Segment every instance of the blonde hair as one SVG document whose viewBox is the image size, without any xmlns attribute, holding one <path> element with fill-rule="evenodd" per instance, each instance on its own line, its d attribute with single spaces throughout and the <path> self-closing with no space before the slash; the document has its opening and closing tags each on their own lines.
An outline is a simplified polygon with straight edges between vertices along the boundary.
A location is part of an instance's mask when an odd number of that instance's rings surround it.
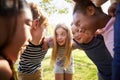
<svg viewBox="0 0 120 80">
<path fill-rule="evenodd" d="M 65 68 L 69 66 L 71 61 L 71 57 L 72 45 L 72 37 L 70 29 L 64 24 L 58 24 L 55 29 L 54 32 L 53 46 L 52 51 L 51 62 L 52 66 L 55 62 L 58 54 L 57 50 L 58 52 L 58 45 L 56 39 L 56 30 L 59 28 L 63 28 L 67 33 L 67 38 L 65 46 L 64 55 L 65 59 L 65 63 L 63 67 Z"/>
<path fill-rule="evenodd" d="M 39 25 L 44 24 L 47 26 L 48 24 L 48 20 L 47 16 L 44 15 L 40 9 L 38 5 L 32 2 L 30 3 L 29 4 L 32 12 L 33 18 L 33 20 L 38 19 L 39 19 Z"/>
</svg>

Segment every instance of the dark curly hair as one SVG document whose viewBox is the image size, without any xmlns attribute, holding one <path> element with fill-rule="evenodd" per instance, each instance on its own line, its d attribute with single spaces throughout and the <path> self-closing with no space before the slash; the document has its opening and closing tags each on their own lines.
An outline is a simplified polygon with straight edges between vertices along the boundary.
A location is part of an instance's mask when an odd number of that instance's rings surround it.
<svg viewBox="0 0 120 80">
<path fill-rule="evenodd" d="M 87 7 L 92 6 L 97 10 L 101 12 L 103 12 L 101 8 L 102 7 L 97 7 L 91 2 L 93 1 L 87 0 L 72 0 L 75 2 L 74 11 L 73 9 L 73 14 L 78 11 L 84 13 L 85 13 L 85 12 L 87 8 Z"/>
</svg>

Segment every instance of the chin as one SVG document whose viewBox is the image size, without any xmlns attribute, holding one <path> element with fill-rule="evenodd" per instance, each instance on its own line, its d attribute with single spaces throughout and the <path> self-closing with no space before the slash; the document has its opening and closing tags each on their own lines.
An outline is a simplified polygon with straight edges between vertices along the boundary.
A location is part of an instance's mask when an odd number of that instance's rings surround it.
<svg viewBox="0 0 120 80">
<path fill-rule="evenodd" d="M 80 40 L 81 41 L 76 41 L 80 44 L 84 43 L 84 42 Z"/>
<path fill-rule="evenodd" d="M 64 46 L 66 44 L 59 44 L 59 46 Z"/>
</svg>

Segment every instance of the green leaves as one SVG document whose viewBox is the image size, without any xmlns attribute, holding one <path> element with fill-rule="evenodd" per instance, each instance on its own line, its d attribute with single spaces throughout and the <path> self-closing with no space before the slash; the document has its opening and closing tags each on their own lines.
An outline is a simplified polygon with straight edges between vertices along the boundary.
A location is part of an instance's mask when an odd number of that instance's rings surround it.
<svg viewBox="0 0 120 80">
<path fill-rule="evenodd" d="M 67 5 L 63 5 L 58 8 L 58 5 L 61 1 L 68 4 L 72 4 L 72 0 L 57 0 L 59 1 L 55 0 L 40 0 L 40 1 L 39 5 L 41 9 L 47 13 L 48 15 L 49 16 L 53 14 L 67 14 L 69 12 L 69 8 L 67 7 L 65 6 Z M 56 1 L 58 2 L 55 2 Z"/>
</svg>

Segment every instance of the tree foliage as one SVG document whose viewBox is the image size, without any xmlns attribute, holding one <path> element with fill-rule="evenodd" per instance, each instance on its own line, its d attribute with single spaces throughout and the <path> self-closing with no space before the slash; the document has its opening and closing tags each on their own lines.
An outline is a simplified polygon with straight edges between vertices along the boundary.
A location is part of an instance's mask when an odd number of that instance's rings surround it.
<svg viewBox="0 0 120 80">
<path fill-rule="evenodd" d="M 39 5 L 40 7 L 48 16 L 49 17 L 55 14 L 67 14 L 69 11 L 69 7 L 65 5 L 63 5 L 59 7 L 58 6 L 59 3 L 61 3 L 61 1 L 65 3 L 70 6 L 72 4 L 72 0 L 39 0 Z M 46 36 L 53 36 L 53 34 L 54 30 L 53 32 L 55 25 L 54 24 L 50 24 L 46 29 Z"/>
<path fill-rule="evenodd" d="M 60 14 L 67 14 L 69 10 L 68 11 L 68 7 L 57 8 L 56 6 L 57 4 L 58 3 L 54 4 L 54 1 L 56 0 L 40 0 L 39 5 L 42 10 L 45 11 L 48 15 L 49 16 L 55 13 Z M 72 0 L 63 0 L 65 1 L 69 4 L 73 3 L 72 2 Z M 60 0 L 57 1 L 59 2 Z"/>
</svg>

